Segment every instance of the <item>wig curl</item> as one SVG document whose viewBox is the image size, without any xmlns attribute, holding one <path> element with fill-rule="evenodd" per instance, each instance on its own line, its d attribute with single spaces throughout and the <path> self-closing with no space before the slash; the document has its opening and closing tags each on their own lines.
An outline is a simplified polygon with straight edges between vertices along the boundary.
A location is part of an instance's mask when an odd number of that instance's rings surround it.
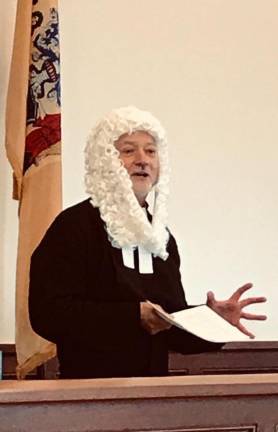
<svg viewBox="0 0 278 432">
<path fill-rule="evenodd" d="M 118 248 L 142 246 L 152 254 L 166 260 L 169 254 L 166 249 L 169 236 L 166 226 L 167 218 L 166 204 L 168 193 L 169 171 L 166 133 L 158 120 L 150 113 L 131 106 L 114 110 L 97 122 L 96 126 L 91 130 L 85 150 L 85 178 L 86 192 L 90 195 L 92 205 L 99 208 L 101 217 L 105 223 L 109 239 L 112 245 Z M 127 171 L 119 157 L 119 153 L 114 144 L 124 134 L 131 134 L 137 131 L 145 131 L 153 137 L 157 145 L 159 160 L 159 179 L 154 188 L 155 196 L 152 223 L 148 219 L 146 213 L 139 203 L 133 191 L 132 182 Z"/>
</svg>

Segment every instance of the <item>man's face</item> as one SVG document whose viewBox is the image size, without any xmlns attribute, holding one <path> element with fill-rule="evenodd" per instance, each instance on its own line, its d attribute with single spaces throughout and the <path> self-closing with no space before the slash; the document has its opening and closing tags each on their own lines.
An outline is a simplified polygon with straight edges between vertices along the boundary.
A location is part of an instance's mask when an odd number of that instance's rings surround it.
<svg viewBox="0 0 278 432">
<path fill-rule="evenodd" d="M 134 192 L 140 204 L 144 206 L 145 200 L 153 185 L 157 182 L 159 173 L 159 162 L 157 146 L 153 137 L 149 133 L 142 131 L 138 131 L 131 134 L 124 134 L 115 142 L 115 146 L 120 154 L 120 158 L 132 181 Z"/>
</svg>

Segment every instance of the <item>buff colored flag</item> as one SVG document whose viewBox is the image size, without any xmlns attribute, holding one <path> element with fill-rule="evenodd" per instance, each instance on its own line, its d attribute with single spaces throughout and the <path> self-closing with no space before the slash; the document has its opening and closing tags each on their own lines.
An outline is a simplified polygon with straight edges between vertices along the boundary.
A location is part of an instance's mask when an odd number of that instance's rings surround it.
<svg viewBox="0 0 278 432">
<path fill-rule="evenodd" d="M 16 347 L 18 364 L 17 369 L 17 378 L 24 379 L 27 373 L 56 355 L 55 345 L 43 339 L 33 332 L 29 322 L 28 305 L 29 275 L 30 256 L 44 235 L 46 230 L 55 217 L 61 210 L 62 204 L 61 181 L 61 139 L 60 116 L 60 66 L 57 0 L 18 0 L 15 33 L 6 112 L 6 151 L 14 173 L 14 198 L 19 200 L 19 232 L 16 281 Z"/>
</svg>

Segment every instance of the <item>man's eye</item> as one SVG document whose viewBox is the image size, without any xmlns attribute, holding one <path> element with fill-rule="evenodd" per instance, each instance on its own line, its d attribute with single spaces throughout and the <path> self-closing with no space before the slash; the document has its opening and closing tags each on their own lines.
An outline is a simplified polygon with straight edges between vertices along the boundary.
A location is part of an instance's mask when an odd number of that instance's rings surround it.
<svg viewBox="0 0 278 432">
<path fill-rule="evenodd" d="M 122 153 L 127 154 L 131 154 L 133 151 L 133 149 L 129 148 L 125 149 L 124 150 L 123 148 Z"/>
<path fill-rule="evenodd" d="M 147 149 L 147 152 L 152 155 L 156 154 L 156 149 L 149 148 L 151 149 Z"/>
</svg>

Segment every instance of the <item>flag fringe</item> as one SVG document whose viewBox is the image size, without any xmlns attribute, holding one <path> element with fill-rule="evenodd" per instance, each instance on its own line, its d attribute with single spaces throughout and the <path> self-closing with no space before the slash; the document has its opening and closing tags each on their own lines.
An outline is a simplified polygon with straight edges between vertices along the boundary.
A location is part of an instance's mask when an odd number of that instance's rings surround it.
<svg viewBox="0 0 278 432">
<path fill-rule="evenodd" d="M 29 358 L 21 364 L 16 367 L 16 375 L 18 380 L 22 380 L 25 379 L 26 375 L 34 369 L 39 366 L 56 356 L 56 345 L 49 343 L 44 349 L 42 352 L 38 352 L 34 354 Z"/>
<path fill-rule="evenodd" d="M 16 177 L 15 173 L 13 171 L 13 191 L 12 198 L 19 201 L 20 200 L 21 190 L 21 183 Z"/>
</svg>

